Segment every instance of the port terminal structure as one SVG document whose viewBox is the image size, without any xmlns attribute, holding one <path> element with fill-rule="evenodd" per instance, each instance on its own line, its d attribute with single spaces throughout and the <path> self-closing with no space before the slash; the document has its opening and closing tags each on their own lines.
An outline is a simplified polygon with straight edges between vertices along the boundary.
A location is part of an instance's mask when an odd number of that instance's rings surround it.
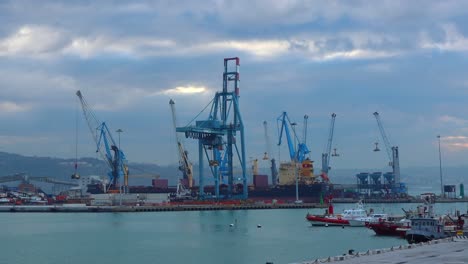
<svg viewBox="0 0 468 264">
<path fill-rule="evenodd" d="M 245 138 L 244 133 L 244 126 L 241 115 L 239 103 L 239 93 L 240 77 L 239 73 L 240 61 L 238 57 L 224 58 L 223 88 L 221 92 L 217 92 L 211 103 L 211 110 L 208 119 L 196 121 L 195 125 L 189 125 L 182 127 L 177 127 L 175 132 L 184 133 L 186 138 L 190 138 L 198 140 L 199 172 L 199 199 L 216 198 L 214 199 L 226 198 L 230 199 L 236 198 L 240 185 L 236 185 L 234 181 L 234 164 L 235 158 L 240 164 L 241 168 L 242 194 L 237 198 L 248 199 L 248 187 L 246 169 Z M 208 197 L 204 190 L 206 177 L 204 170 L 205 157 L 206 157 L 214 182 L 214 196 Z M 220 181 L 225 181 L 227 178 L 227 193 L 220 195 Z M 238 134 L 240 137 L 240 147 L 237 138 Z"/>
<path fill-rule="evenodd" d="M 396 197 L 402 197 L 407 196 L 407 191 L 406 184 L 401 181 L 400 173 L 399 154 L 398 146 L 391 146 L 378 112 L 374 112 L 373 114 L 376 120 L 385 148 L 389 161 L 388 165 L 392 168 L 392 172 L 372 172 L 374 173 L 363 172 L 356 175 L 358 191 L 361 194 L 369 196 L 379 196 L 384 195 Z M 376 142 L 374 152 L 378 152 L 381 150 Z"/>
</svg>

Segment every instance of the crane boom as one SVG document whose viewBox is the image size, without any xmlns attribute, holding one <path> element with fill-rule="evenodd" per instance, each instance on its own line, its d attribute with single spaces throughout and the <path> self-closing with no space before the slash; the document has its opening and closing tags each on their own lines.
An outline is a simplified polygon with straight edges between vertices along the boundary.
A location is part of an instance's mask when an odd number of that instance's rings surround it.
<svg viewBox="0 0 468 264">
<path fill-rule="evenodd" d="M 375 117 L 378 124 L 379 129 L 385 145 L 387 154 L 390 161 L 391 163 L 392 159 L 392 153 L 390 144 L 387 136 L 384 129 L 378 112 L 374 112 L 373 114 Z"/>
<path fill-rule="evenodd" d="M 265 142 L 266 146 L 265 147 L 265 151 L 264 155 L 263 160 L 269 160 L 269 155 L 271 155 L 270 142 L 268 134 L 267 121 L 265 121 L 263 122 L 264 130 Z"/>
<path fill-rule="evenodd" d="M 293 131 L 293 135 L 298 142 L 297 149 L 296 151 L 295 147 L 295 143 L 294 143 L 289 130 L 289 126 L 295 125 L 295 123 L 291 123 L 289 118 L 286 112 L 283 112 L 281 116 L 276 120 L 281 123 L 281 128 L 279 134 L 279 141 L 278 145 L 281 145 L 282 140 L 283 130 L 284 130 L 286 135 L 291 161 L 301 163 L 305 159 L 306 155 L 310 152 L 308 148 L 304 142 L 300 142 L 294 130 Z M 305 116 L 305 126 L 307 123 L 307 119 Z"/>
<path fill-rule="evenodd" d="M 177 126 L 175 108 L 175 103 L 171 98 L 169 102 L 171 108 L 173 124 L 175 134 L 176 138 L 179 156 L 179 169 L 183 174 L 183 178 L 187 180 L 188 187 L 191 188 L 193 187 L 193 172 L 192 167 L 193 167 L 189 159 L 188 158 L 188 153 L 184 148 L 182 143 L 178 135 L 176 130 Z"/>
<path fill-rule="evenodd" d="M 330 158 L 332 145 L 334 132 L 334 127 L 336 115 L 335 113 L 332 113 L 331 118 L 328 138 L 327 145 L 325 149 L 324 153 L 322 153 L 322 179 L 325 181 L 329 181 L 328 174 L 328 173 L 330 169 L 329 162 L 330 164 Z"/>
<path fill-rule="evenodd" d="M 281 145 L 282 141 L 283 129 L 285 132 L 287 141 L 291 160 L 294 161 L 296 160 L 296 153 L 293 140 L 292 141 L 289 129 L 289 125 L 291 125 L 291 123 L 288 116 L 286 112 L 283 112 L 281 116 L 276 120 L 281 123 L 281 127 L 279 135 L 279 139 L 278 146 Z"/>
<path fill-rule="evenodd" d="M 119 188 L 119 181 L 122 176 L 124 179 L 124 192 L 128 192 L 128 172 L 129 172 L 126 158 L 124 154 L 116 143 L 112 136 L 110 130 L 105 122 L 100 122 L 89 105 L 84 98 L 80 90 L 79 89 L 76 93 L 80 101 L 84 116 L 86 120 L 92 136 L 97 148 L 96 152 L 100 153 L 101 157 L 103 158 L 110 170 L 108 174 L 110 181 L 109 185 L 107 189 L 114 188 L 114 189 Z"/>
<path fill-rule="evenodd" d="M 400 172 L 399 159 L 399 155 L 398 146 L 391 146 L 388 139 L 384 129 L 378 112 L 374 112 L 373 114 L 375 117 L 377 121 L 379 129 L 385 145 L 387 154 L 389 159 L 389 164 L 392 168 L 392 171 L 395 178 L 395 184 L 399 185 L 400 183 Z"/>
<path fill-rule="evenodd" d="M 308 117 L 309 119 L 308 115 L 304 115 L 304 119 L 303 132 L 303 142 L 305 145 L 307 141 L 307 137 L 308 121 Z"/>
</svg>

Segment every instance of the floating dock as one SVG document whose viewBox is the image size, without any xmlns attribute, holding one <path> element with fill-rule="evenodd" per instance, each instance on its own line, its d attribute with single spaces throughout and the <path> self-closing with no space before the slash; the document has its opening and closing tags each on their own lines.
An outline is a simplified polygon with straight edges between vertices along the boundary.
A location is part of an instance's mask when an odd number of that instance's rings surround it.
<svg viewBox="0 0 468 264">
<path fill-rule="evenodd" d="M 321 208 L 325 208 L 326 205 L 306 203 L 302 204 L 249 204 L 245 205 L 217 204 L 208 204 L 195 205 L 191 204 L 185 205 L 181 204 L 175 205 L 140 206 L 86 206 L 85 204 L 53 205 L 36 206 L 20 205 L 0 206 L 0 212 L 20 213 L 27 212 L 57 213 L 80 212 L 151 212 L 174 211 L 202 211 L 225 210 L 251 210 L 274 209 L 290 209 Z"/>
<path fill-rule="evenodd" d="M 312 264 L 327 263 L 352 264 L 372 263 L 399 264 L 409 263 L 414 264 L 439 263 L 468 263 L 468 237 L 464 236 L 455 236 L 453 237 L 416 244 L 410 244 L 389 248 L 370 250 L 363 252 L 359 252 L 352 254 L 347 254 L 310 261 L 294 263 L 295 264 Z"/>
</svg>

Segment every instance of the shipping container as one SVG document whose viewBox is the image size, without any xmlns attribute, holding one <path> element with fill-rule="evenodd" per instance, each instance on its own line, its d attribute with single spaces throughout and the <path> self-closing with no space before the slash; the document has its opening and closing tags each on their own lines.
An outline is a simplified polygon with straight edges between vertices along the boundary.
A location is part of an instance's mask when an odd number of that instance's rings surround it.
<svg viewBox="0 0 468 264">
<path fill-rule="evenodd" d="M 266 175 L 254 175 L 253 178 L 255 188 L 264 188 L 268 187 L 268 176 Z"/>
<path fill-rule="evenodd" d="M 167 189 L 168 187 L 168 179 L 153 179 L 152 182 L 152 184 L 154 188 Z"/>
</svg>

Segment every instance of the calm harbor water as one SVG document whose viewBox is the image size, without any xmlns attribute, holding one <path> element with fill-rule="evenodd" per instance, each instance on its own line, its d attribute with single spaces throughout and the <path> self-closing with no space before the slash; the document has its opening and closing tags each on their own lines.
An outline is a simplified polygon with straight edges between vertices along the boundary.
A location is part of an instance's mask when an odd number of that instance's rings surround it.
<svg viewBox="0 0 468 264">
<path fill-rule="evenodd" d="M 352 249 L 360 251 L 406 244 L 405 240 L 391 237 L 376 237 L 371 230 L 363 228 L 313 227 L 304 220 L 307 213 L 323 213 L 324 209 L 290 209 L 285 210 L 213 211 L 189 212 L 108 213 L 43 213 L 8 213 L 0 214 L 0 246 L 1 250 L 0 263 L 48 263 L 52 264 L 121 263 L 228 263 L 264 263 L 268 261 L 275 263 L 288 263 L 343 254 Z M 366 204 L 367 209 L 373 208 L 377 212 L 402 214 L 401 208 L 414 209 L 417 204 Z M 465 213 L 468 208 L 468 203 L 436 204 L 436 212 L 444 213 L 450 211 L 460 210 Z M 340 204 L 335 206 L 336 212 L 355 206 L 352 204 Z"/>
</svg>

